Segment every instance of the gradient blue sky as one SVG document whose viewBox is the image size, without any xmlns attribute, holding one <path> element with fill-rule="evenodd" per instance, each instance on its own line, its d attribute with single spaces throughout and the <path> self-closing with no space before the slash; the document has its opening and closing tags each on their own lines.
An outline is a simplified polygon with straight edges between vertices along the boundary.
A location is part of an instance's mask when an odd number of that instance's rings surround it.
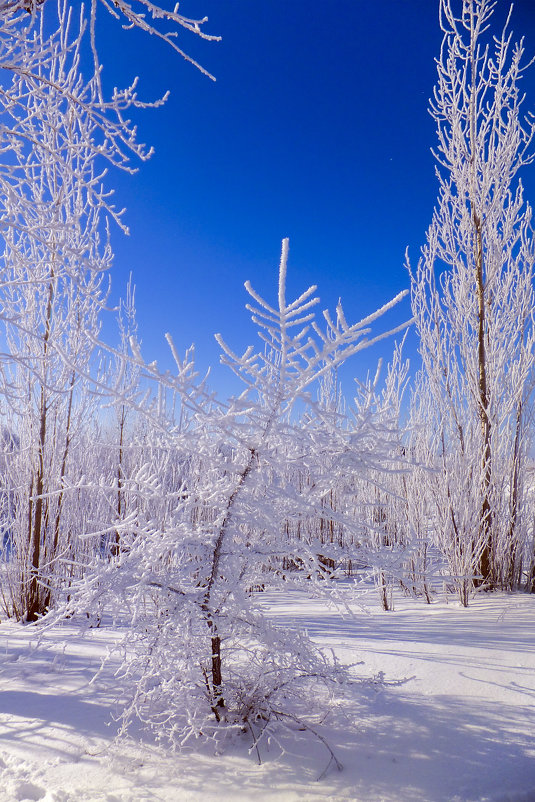
<svg viewBox="0 0 535 802">
<path fill-rule="evenodd" d="M 245 308 L 244 280 L 250 279 L 256 289 L 274 299 L 281 238 L 290 237 L 289 293 L 300 292 L 312 283 L 318 284 L 323 307 L 333 308 L 341 295 L 347 319 L 354 321 L 381 305 L 409 284 L 403 265 L 406 246 L 416 261 L 437 195 L 433 164 L 434 126 L 426 108 L 435 80 L 434 58 L 439 52 L 438 0 L 183 0 L 179 10 L 188 16 L 208 15 L 207 31 L 222 35 L 222 43 L 208 43 L 185 33 L 180 45 L 218 78 L 214 84 L 155 38 L 123 31 L 101 12 L 101 49 L 106 79 L 120 84 L 140 74 L 140 94 L 149 99 L 170 89 L 171 97 L 163 109 L 144 112 L 139 118 L 140 138 L 156 147 L 154 157 L 134 176 L 113 174 L 118 204 L 126 206 L 130 238 L 115 233 L 114 296 L 120 294 L 131 270 L 137 287 L 138 320 L 145 358 L 170 365 L 163 333 L 171 332 L 180 350 L 195 341 L 200 368 L 214 365 L 213 384 L 226 393 L 231 386 L 218 362 L 214 332 L 220 332 L 237 351 L 255 339 Z M 511 25 L 516 35 L 525 35 L 528 53 L 535 53 L 535 1 L 517 1 Z M 393 342 L 356 357 L 348 373 L 362 378 L 382 354 L 388 360 Z M 386 327 L 410 316 L 408 300 L 383 320 Z M 535 109 L 535 67 L 524 82 L 530 107 Z M 525 177 L 529 197 L 535 199 L 534 167 Z M 499 0 L 496 23 L 503 19 L 509 2 Z M 414 339 L 406 351 L 413 357 Z"/>
</svg>

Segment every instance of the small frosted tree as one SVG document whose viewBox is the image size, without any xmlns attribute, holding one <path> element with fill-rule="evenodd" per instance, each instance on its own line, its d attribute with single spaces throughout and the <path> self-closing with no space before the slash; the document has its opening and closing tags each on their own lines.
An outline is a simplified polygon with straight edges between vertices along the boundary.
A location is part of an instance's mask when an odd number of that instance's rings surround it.
<svg viewBox="0 0 535 802">
<path fill-rule="evenodd" d="M 424 381 L 432 402 L 422 405 L 435 474 L 432 483 L 440 476 L 440 512 L 436 519 L 437 539 L 452 543 L 453 573 L 463 566 L 464 580 L 488 587 L 517 585 L 527 522 L 523 517 L 523 467 L 527 449 L 525 411 L 531 393 L 535 336 L 533 321 L 533 274 L 534 254 L 530 207 L 525 203 L 519 171 L 533 160 L 529 151 L 534 129 L 531 118 L 522 118 L 520 83 L 523 71 L 523 43 L 513 44 L 506 24 L 501 34 L 492 39 L 489 24 L 497 4 L 491 0 L 440 0 L 441 23 L 444 34 L 431 113 L 438 127 L 437 172 L 440 187 L 438 201 L 417 268 L 411 273 L 412 303 L 418 329 Z"/>
<path fill-rule="evenodd" d="M 226 403 L 217 402 L 195 375 L 190 353 L 182 360 L 174 348 L 176 375 L 160 373 L 156 366 L 144 366 L 134 341 L 134 357 L 142 369 L 142 382 L 157 380 L 158 394 L 150 400 L 139 399 L 138 408 L 154 426 L 150 441 L 170 457 L 146 462 L 137 475 L 126 478 L 123 490 L 139 493 L 144 511 L 122 522 L 121 547 L 113 561 L 99 561 L 66 607 L 71 611 L 92 609 L 96 602 L 132 612 L 123 671 L 133 691 L 124 720 L 139 716 L 176 745 L 201 734 L 218 738 L 222 732 L 247 730 L 256 744 L 261 733 L 273 732 L 274 722 L 296 724 L 310 713 L 312 697 L 323 698 L 319 687 L 341 679 L 343 672 L 301 632 L 287 632 L 264 611 L 260 590 L 294 587 L 319 596 L 337 598 L 336 576 L 347 557 L 354 556 L 357 526 L 345 503 L 325 503 L 363 467 L 364 443 L 380 443 L 370 410 L 343 427 L 328 405 L 314 401 L 313 386 L 348 358 L 393 332 L 370 336 L 371 325 L 406 293 L 355 325 L 348 325 L 340 305 L 334 319 L 325 311 L 322 325 L 313 312 L 318 300 L 313 286 L 292 302 L 286 301 L 286 274 L 288 243 L 283 241 L 277 304 L 270 304 L 246 284 L 252 300 L 248 307 L 260 331 L 261 348 L 249 347 L 239 356 L 218 336 L 224 360 L 246 385 L 242 394 Z M 309 528 L 307 538 L 291 538 L 289 522 L 314 520 L 324 525 Z M 165 413 L 164 393 L 180 397 L 180 415 L 175 424 Z M 323 536 L 330 522 L 354 535 L 345 542 Z M 294 481 L 298 473 L 307 481 Z"/>
</svg>

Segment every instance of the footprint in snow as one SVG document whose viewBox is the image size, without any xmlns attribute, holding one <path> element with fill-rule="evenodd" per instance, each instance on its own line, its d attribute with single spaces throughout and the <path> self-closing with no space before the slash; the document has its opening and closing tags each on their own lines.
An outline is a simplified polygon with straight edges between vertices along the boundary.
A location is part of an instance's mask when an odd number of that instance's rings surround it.
<svg viewBox="0 0 535 802">
<path fill-rule="evenodd" d="M 40 800 L 44 800 L 46 793 L 45 789 L 30 782 L 22 782 L 17 785 L 15 791 L 15 799 L 19 802 L 36 802 Z"/>
</svg>

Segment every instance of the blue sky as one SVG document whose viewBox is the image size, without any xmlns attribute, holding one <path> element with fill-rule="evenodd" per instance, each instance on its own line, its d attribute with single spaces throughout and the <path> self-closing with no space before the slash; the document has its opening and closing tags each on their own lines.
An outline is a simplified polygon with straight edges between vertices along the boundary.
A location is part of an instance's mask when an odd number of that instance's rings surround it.
<svg viewBox="0 0 535 802">
<path fill-rule="evenodd" d="M 274 299 L 281 239 L 290 237 L 289 294 L 317 283 L 323 306 L 334 307 L 341 296 L 348 320 L 356 320 L 384 303 L 409 284 L 403 265 L 406 246 L 416 261 L 437 195 L 433 161 L 434 127 L 426 108 L 435 80 L 434 58 L 439 52 L 438 0 L 269 0 L 183 0 L 179 10 L 188 16 L 208 15 L 207 32 L 222 35 L 221 43 L 206 43 L 185 33 L 179 44 L 218 78 L 214 84 L 155 38 L 123 31 L 101 12 L 101 52 L 107 81 L 120 84 L 140 74 L 140 94 L 149 99 L 169 89 L 172 93 L 164 109 L 145 111 L 139 118 L 140 139 L 155 146 L 155 156 L 134 176 L 112 175 L 119 205 L 126 205 L 131 237 L 113 236 L 116 261 L 112 276 L 115 297 L 122 291 L 131 270 L 136 284 L 139 327 L 145 358 L 170 365 L 163 333 L 170 331 L 181 350 L 195 341 L 200 368 L 214 365 L 213 384 L 225 393 L 233 386 L 218 363 L 218 348 L 212 336 L 217 331 L 238 351 L 255 339 L 245 308 L 244 280 L 250 279 L 256 289 Z M 532 0 L 516 2 L 512 29 L 525 37 L 528 51 L 535 54 L 535 6 Z M 386 343 L 354 360 L 346 374 L 363 378 L 381 355 L 388 359 L 394 343 Z M 391 327 L 411 315 L 408 300 L 383 321 Z M 535 109 L 535 68 L 524 83 L 531 107 Z M 535 179 L 525 175 L 529 198 L 535 196 Z M 501 20 L 509 3 L 499 0 L 496 21 Z M 407 355 L 414 356 L 414 340 L 408 344 Z"/>
</svg>

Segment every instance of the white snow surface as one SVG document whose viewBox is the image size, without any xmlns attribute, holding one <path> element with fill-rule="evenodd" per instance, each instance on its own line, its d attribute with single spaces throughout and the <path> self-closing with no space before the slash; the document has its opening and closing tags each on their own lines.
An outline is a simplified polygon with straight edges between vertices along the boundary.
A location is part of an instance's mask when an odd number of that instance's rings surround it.
<svg viewBox="0 0 535 802">
<path fill-rule="evenodd" d="M 291 592 L 262 599 L 276 621 L 285 626 L 304 625 L 315 639 L 349 663 L 363 660 L 362 675 L 383 672 L 386 685 L 381 689 L 356 689 L 355 697 L 317 726 L 345 767 L 341 773 L 332 768 L 321 782 L 315 781 L 329 759 L 324 747 L 305 732 L 296 732 L 294 738 L 262 749 L 260 766 L 245 742 L 232 744 L 221 756 L 202 746 L 174 754 L 138 729 L 126 740 L 114 740 L 118 727 L 113 718 L 118 682 L 114 675 L 118 663 L 110 662 L 96 680 L 90 683 L 108 647 L 121 633 L 107 626 L 92 630 L 83 639 L 73 622 L 48 631 L 38 648 L 35 629 L 8 621 L 0 624 L 0 802 L 39 800 L 43 802 L 206 802 L 316 802 L 535 802 L 535 595 L 479 595 L 467 610 L 444 598 L 431 604 L 398 597 L 395 612 L 383 612 L 372 604 L 369 615 L 341 616 L 339 612 Z"/>
</svg>

